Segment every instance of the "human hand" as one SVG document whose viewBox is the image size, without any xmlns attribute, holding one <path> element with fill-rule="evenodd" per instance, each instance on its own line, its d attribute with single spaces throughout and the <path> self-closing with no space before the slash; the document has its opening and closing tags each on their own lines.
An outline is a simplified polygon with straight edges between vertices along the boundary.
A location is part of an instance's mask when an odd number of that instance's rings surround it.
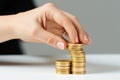
<svg viewBox="0 0 120 80">
<path fill-rule="evenodd" d="M 13 15 L 11 22 L 15 36 L 16 39 L 20 39 L 24 41 L 29 42 L 45 43 L 54 47 L 61 49 L 65 49 L 67 45 L 68 42 L 64 39 L 63 40 L 62 34 L 65 33 L 67 34 L 68 38 L 70 38 L 71 42 L 73 43 L 77 43 L 90 44 L 91 42 L 91 40 L 87 33 L 84 30 L 76 17 L 64 11 L 63 11 L 55 6 L 55 5 L 51 3 L 48 3 L 42 6 L 25 12 L 19 13 L 15 15 Z"/>
</svg>

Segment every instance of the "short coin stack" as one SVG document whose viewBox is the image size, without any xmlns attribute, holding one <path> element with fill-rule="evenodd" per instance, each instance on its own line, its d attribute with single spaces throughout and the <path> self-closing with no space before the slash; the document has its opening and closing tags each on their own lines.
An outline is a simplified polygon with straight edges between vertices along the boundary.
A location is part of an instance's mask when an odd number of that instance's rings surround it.
<svg viewBox="0 0 120 80">
<path fill-rule="evenodd" d="M 59 74 L 70 74 L 70 63 L 72 63 L 68 60 L 56 60 L 56 73 Z"/>
<path fill-rule="evenodd" d="M 71 68 L 72 75 L 73 74 L 85 74 L 86 72 L 86 63 L 85 54 L 82 47 L 82 44 L 69 44 L 68 47 L 68 49 L 70 52 L 72 60 L 71 65 L 72 63 Z"/>
</svg>

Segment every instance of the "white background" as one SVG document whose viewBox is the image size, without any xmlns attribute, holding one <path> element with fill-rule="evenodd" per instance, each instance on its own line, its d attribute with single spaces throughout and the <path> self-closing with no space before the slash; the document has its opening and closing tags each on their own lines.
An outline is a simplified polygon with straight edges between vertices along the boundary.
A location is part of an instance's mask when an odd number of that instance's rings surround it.
<svg viewBox="0 0 120 80">
<path fill-rule="evenodd" d="M 3 80 L 120 80 L 120 61 L 119 57 L 120 55 L 116 54 L 105 54 L 100 55 L 96 54 L 90 54 L 86 56 L 87 60 L 87 74 L 83 75 L 60 75 L 56 74 L 55 67 L 55 60 L 58 59 L 64 58 L 65 59 L 69 57 L 68 55 L 54 55 L 54 58 L 52 54 L 52 56 L 0 56 L 0 79 Z"/>
</svg>

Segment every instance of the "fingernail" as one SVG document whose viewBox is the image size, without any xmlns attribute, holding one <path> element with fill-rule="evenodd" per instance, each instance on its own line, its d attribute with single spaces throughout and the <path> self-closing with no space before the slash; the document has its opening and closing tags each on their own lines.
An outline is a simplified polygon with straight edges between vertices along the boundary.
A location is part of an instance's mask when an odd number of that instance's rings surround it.
<svg viewBox="0 0 120 80">
<path fill-rule="evenodd" d="M 77 36 L 75 40 L 78 44 L 79 40 L 78 42 L 78 38 Z"/>
<path fill-rule="evenodd" d="M 57 42 L 57 47 L 63 50 L 64 48 L 64 43 L 62 42 Z"/>
<path fill-rule="evenodd" d="M 88 39 L 86 35 L 84 33 L 84 38 L 85 42 L 88 42 Z"/>
</svg>

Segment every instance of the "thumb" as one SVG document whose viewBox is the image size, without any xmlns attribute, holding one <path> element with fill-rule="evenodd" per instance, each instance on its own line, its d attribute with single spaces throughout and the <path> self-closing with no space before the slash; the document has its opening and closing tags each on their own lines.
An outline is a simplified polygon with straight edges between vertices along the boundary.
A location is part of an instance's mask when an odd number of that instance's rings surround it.
<svg viewBox="0 0 120 80">
<path fill-rule="evenodd" d="M 63 38 L 52 33 L 45 30 L 42 30 L 41 34 L 38 35 L 40 35 L 39 38 L 40 36 L 40 41 L 42 41 L 42 42 L 47 44 L 56 48 L 58 48 L 62 50 L 66 48 L 66 43 L 67 43 Z"/>
</svg>

